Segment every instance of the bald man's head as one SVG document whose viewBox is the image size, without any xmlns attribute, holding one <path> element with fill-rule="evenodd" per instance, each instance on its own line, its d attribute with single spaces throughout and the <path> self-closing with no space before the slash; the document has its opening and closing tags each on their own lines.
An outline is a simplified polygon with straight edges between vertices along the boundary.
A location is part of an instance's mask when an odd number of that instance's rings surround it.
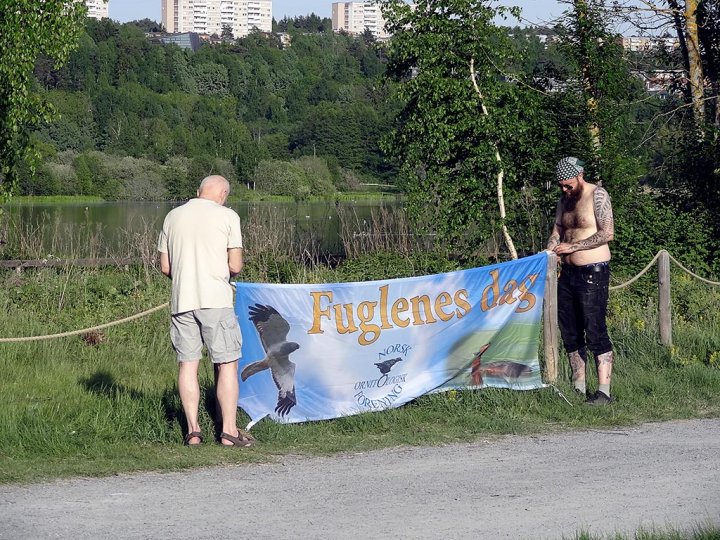
<svg viewBox="0 0 720 540">
<path fill-rule="evenodd" d="M 223 206 L 230 192 L 230 186 L 228 181 L 223 177 L 219 175 L 210 175 L 202 180 L 197 192 L 198 198 L 211 200 Z"/>
</svg>

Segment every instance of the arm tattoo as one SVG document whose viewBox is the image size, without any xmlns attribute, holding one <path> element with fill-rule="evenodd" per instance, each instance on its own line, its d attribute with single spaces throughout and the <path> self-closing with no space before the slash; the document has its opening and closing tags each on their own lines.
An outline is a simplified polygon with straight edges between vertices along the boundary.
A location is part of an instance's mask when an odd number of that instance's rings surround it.
<svg viewBox="0 0 720 540">
<path fill-rule="evenodd" d="M 578 250 L 586 250 L 595 248 L 605 244 L 614 238 L 614 221 L 610 198 L 606 190 L 599 187 L 594 192 L 593 202 L 594 212 L 598 231 L 589 238 L 573 243 L 573 246 Z"/>
<path fill-rule="evenodd" d="M 595 217 L 598 225 L 598 229 L 606 229 L 612 232 L 614 224 L 613 214 L 609 195 L 605 189 L 598 187 L 594 193 L 593 201 Z"/>
<path fill-rule="evenodd" d="M 559 233 L 555 232 L 550 236 L 546 248 L 547 250 L 551 250 L 556 246 L 560 244 L 560 238 Z"/>
<path fill-rule="evenodd" d="M 551 250 L 555 247 L 561 243 L 560 238 L 563 230 L 562 225 L 562 203 L 563 202 L 559 201 L 556 208 L 556 213 L 554 227 L 546 247 L 547 250 Z"/>
</svg>

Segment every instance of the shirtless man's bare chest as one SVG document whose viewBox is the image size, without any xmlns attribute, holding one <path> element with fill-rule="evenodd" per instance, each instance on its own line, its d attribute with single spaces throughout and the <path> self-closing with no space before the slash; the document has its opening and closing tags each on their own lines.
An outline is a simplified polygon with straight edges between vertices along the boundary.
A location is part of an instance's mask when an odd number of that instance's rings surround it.
<svg viewBox="0 0 720 540">
<path fill-rule="evenodd" d="M 558 204 L 555 227 L 555 232 L 558 236 L 559 243 L 553 250 L 561 256 L 564 263 L 579 266 L 601 262 L 609 261 L 611 257 L 608 243 L 614 236 L 614 224 L 609 196 L 605 190 L 592 184 L 582 182 L 582 187 L 578 193 L 563 196 Z"/>
</svg>

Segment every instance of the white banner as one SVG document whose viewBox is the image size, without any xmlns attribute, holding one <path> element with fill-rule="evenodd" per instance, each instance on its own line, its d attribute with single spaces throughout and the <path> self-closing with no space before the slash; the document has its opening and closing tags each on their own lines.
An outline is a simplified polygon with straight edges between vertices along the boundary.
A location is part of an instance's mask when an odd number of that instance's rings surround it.
<svg viewBox="0 0 720 540">
<path fill-rule="evenodd" d="M 542 387 L 538 353 L 547 256 L 543 253 L 515 261 L 485 267 L 423 277 L 358 283 L 288 285 L 237 283 L 236 308 L 243 336 L 239 406 L 247 412 L 253 423 L 266 416 L 281 422 L 305 422 L 397 407 L 427 393 L 451 389 L 493 387 L 527 390 Z"/>
</svg>

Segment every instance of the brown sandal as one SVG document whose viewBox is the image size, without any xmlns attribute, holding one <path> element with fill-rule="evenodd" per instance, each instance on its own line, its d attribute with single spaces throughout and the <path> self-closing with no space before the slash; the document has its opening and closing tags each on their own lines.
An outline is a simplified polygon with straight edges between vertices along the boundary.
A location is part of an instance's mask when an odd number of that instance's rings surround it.
<svg viewBox="0 0 720 540">
<path fill-rule="evenodd" d="M 235 447 L 242 447 L 247 448 L 252 447 L 255 443 L 255 438 L 248 433 L 238 429 L 238 436 L 233 436 L 224 432 L 220 434 L 220 439 L 223 439 L 232 443 L 231 445 L 224 445 L 222 446 Z"/>
<path fill-rule="evenodd" d="M 184 438 L 184 445 L 187 446 L 199 446 L 202 444 L 203 440 L 202 434 L 199 432 L 195 431 L 187 434 Z M 196 438 L 200 439 L 200 442 L 190 444 L 190 440 L 194 438 Z"/>
</svg>

